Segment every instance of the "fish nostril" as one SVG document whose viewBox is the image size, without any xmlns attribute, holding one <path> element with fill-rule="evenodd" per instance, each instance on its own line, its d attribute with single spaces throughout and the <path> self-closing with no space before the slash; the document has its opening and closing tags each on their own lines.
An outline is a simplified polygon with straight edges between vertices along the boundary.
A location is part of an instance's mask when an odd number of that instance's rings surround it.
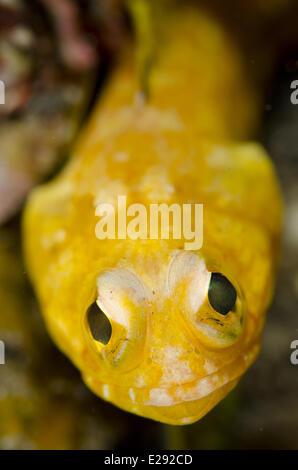
<svg viewBox="0 0 298 470">
<path fill-rule="evenodd" d="M 100 308 L 96 302 L 93 302 L 88 309 L 87 314 L 87 319 L 91 334 L 94 340 L 106 345 L 108 344 L 111 338 L 112 334 L 112 328 L 111 324 L 109 320 L 105 314 Z"/>
</svg>

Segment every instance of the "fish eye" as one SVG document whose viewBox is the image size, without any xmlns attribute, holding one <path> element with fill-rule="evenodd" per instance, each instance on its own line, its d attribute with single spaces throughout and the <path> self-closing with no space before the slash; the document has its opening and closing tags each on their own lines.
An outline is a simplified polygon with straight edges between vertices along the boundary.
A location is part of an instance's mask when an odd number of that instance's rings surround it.
<svg viewBox="0 0 298 470">
<path fill-rule="evenodd" d="M 112 333 L 112 328 L 111 324 L 109 320 L 105 314 L 100 308 L 96 302 L 93 302 L 88 309 L 87 314 L 87 319 L 91 334 L 94 340 L 103 344 L 103 345 L 107 345 L 109 343 Z"/>
<path fill-rule="evenodd" d="M 212 273 L 209 285 L 208 294 L 208 298 L 210 303 L 214 310 L 222 315 L 227 315 L 235 306 L 237 295 L 236 290 L 232 284 L 225 276 L 220 273 L 214 272 L 216 273 Z"/>
</svg>

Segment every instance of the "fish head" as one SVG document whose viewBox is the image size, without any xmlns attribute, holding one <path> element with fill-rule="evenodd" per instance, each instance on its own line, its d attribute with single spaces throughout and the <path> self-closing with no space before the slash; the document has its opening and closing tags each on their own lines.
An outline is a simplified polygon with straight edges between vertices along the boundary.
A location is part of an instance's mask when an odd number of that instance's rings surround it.
<svg viewBox="0 0 298 470">
<path fill-rule="evenodd" d="M 137 254 L 133 251 L 111 268 L 102 268 L 96 279 L 96 288 L 83 315 L 82 326 L 87 347 L 85 351 L 83 374 L 84 380 L 93 391 L 105 399 L 129 411 L 164 422 L 174 424 L 185 424 L 193 422 L 202 417 L 234 387 L 243 373 L 255 358 L 259 349 L 259 339 L 254 319 L 249 318 L 245 295 L 240 285 L 227 268 L 215 262 L 210 254 L 203 250 L 189 251 L 182 249 L 158 249 L 153 242 L 142 251 L 139 244 Z"/>
</svg>

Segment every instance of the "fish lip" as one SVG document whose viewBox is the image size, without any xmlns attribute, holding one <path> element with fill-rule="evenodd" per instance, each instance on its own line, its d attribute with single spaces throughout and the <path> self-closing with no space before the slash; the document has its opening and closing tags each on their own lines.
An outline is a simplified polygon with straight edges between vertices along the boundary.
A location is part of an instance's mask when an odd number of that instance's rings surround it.
<svg viewBox="0 0 298 470">
<path fill-rule="evenodd" d="M 260 344 L 256 344 L 245 352 L 237 357 L 235 360 L 225 367 L 219 369 L 211 374 L 192 382 L 182 384 L 173 386 L 173 393 L 174 397 L 167 396 L 164 392 L 168 392 L 171 388 L 153 388 L 150 393 L 156 399 L 151 399 L 145 402 L 139 402 L 140 405 L 163 407 L 176 405 L 204 398 L 218 390 L 229 383 L 238 379 L 243 375 L 256 358 L 260 348 Z M 236 366 L 239 361 L 240 362 L 234 373 L 225 372 L 225 369 L 230 369 Z M 223 375 L 223 379 L 218 381 L 218 376 Z M 183 388 L 187 387 L 189 385 L 189 391 L 184 391 Z M 154 394 L 152 394 L 152 390 L 154 390 Z"/>
<path fill-rule="evenodd" d="M 256 342 L 248 348 L 233 361 L 229 364 L 202 378 L 181 384 L 175 384 L 170 387 L 145 387 L 123 386 L 112 383 L 105 383 L 94 381 L 92 376 L 84 376 L 85 383 L 98 395 L 104 399 L 113 403 L 117 404 L 116 396 L 126 396 L 125 400 L 135 408 L 140 407 L 150 407 L 165 408 L 185 403 L 202 399 L 220 389 L 229 383 L 239 380 L 256 358 L 260 348 L 260 344 Z M 107 387 L 110 391 L 108 396 L 102 391 Z M 217 380 L 219 375 L 222 380 Z"/>
</svg>

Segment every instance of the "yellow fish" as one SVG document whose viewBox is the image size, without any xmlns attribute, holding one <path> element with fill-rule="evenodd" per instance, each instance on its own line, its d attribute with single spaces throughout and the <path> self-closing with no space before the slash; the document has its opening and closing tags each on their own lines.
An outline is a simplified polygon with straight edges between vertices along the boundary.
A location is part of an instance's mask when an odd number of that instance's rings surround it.
<svg viewBox="0 0 298 470">
<path fill-rule="evenodd" d="M 136 61 L 130 44 L 117 66 L 69 163 L 55 180 L 37 189 L 31 194 L 25 211 L 24 224 L 25 255 L 29 272 L 35 287 L 49 332 L 58 346 L 80 370 L 85 383 L 99 396 L 128 411 L 169 424 L 188 424 L 200 419 L 230 391 L 257 356 L 267 308 L 272 295 L 278 255 L 281 220 L 281 197 L 273 167 L 261 144 L 248 142 L 257 120 L 258 97 L 246 74 L 245 61 L 231 37 L 215 19 L 197 8 L 170 9 L 163 19 L 156 56 L 148 77 L 148 95 L 146 100 L 140 91 Z M 151 204 L 203 204 L 203 246 L 194 250 L 185 249 L 185 239 L 153 239 L 124 237 L 99 240 L 96 235 L 99 219 L 97 209 L 100 204 L 111 204 L 117 208 L 118 196 L 126 197 L 127 206 L 137 203 L 149 210 Z"/>
</svg>

